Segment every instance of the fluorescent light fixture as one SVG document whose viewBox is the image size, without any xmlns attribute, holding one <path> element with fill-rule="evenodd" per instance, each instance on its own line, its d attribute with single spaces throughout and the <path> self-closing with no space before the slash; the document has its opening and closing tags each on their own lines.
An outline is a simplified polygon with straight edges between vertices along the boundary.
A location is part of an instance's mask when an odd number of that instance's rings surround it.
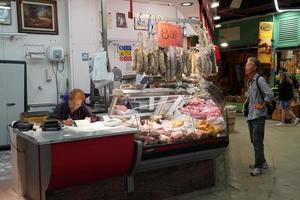
<svg viewBox="0 0 300 200">
<path fill-rule="evenodd" d="M 181 3 L 181 6 L 192 6 L 193 4 L 193 2 L 185 2 Z"/>
<path fill-rule="evenodd" d="M 278 0 L 274 0 L 275 7 L 278 12 L 294 11 L 300 11 L 300 9 L 280 9 L 278 4 Z"/>
<path fill-rule="evenodd" d="M 214 16 L 213 19 L 216 20 L 220 20 L 221 17 L 219 16 Z"/>
<path fill-rule="evenodd" d="M 219 45 L 221 45 L 221 47 L 228 47 L 228 43 L 227 42 L 223 42 Z"/>
<path fill-rule="evenodd" d="M 218 2 L 214 2 L 211 4 L 211 8 L 215 8 L 219 6 L 219 2 L 217 1 Z"/>
<path fill-rule="evenodd" d="M 216 28 L 220 28 L 221 26 L 221 24 L 216 24 L 215 26 Z"/>
<path fill-rule="evenodd" d="M 7 6 L 0 6 L 0 9 L 5 9 L 10 10 L 11 8 Z"/>
</svg>

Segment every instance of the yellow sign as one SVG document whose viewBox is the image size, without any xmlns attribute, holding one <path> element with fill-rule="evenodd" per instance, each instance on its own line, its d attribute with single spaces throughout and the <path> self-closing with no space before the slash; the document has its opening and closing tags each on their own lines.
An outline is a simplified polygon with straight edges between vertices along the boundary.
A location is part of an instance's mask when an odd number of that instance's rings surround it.
<svg viewBox="0 0 300 200">
<path fill-rule="evenodd" d="M 272 42 L 273 26 L 273 22 L 260 22 L 259 25 L 259 33 L 258 52 L 258 59 L 260 62 L 261 63 L 271 64 L 272 62 Z"/>
</svg>

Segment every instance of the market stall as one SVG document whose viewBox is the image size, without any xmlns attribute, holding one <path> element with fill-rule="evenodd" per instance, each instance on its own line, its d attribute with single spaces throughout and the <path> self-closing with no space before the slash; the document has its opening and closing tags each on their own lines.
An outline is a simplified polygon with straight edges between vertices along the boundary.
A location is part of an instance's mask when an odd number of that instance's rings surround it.
<svg viewBox="0 0 300 200">
<path fill-rule="evenodd" d="M 103 26 L 103 48 L 99 52 L 95 53 L 89 63 L 89 70 L 91 81 L 91 104 L 105 102 L 104 109 L 108 109 L 108 113 L 98 115 L 103 120 L 94 123 L 84 122 L 76 122 L 76 127 L 65 126 L 60 131 L 40 131 L 36 130 L 24 131 L 11 128 L 11 135 L 16 145 L 14 152 L 16 189 L 22 196 L 26 195 L 32 199 L 77 199 L 74 187 L 79 191 L 87 186 L 88 194 L 96 194 L 92 198 L 105 199 L 155 199 L 160 199 L 183 193 L 213 186 L 215 182 L 215 159 L 224 152 L 229 142 L 226 118 L 224 97 L 221 91 L 213 84 L 207 80 L 218 73 L 218 66 L 215 51 L 216 47 L 212 42 L 213 25 L 205 20 L 210 12 L 201 4 L 201 19 L 182 19 L 156 16 L 149 14 L 131 13 L 139 23 L 134 25 L 139 27 L 135 46 L 119 45 L 117 51 L 120 62 L 130 61 L 130 71 L 126 68 L 125 72 L 131 71 L 135 78 L 133 82 L 122 80 L 122 70 L 115 66 L 110 66 L 112 56 L 108 46 L 107 29 Z M 195 47 L 188 46 L 186 40 L 187 23 L 198 25 L 195 32 L 199 40 Z M 127 28 L 125 14 L 116 13 L 117 28 Z M 166 189 L 160 187 L 152 188 L 160 179 L 155 177 L 168 173 L 165 183 L 170 187 Z M 147 34 L 143 34 L 141 27 L 143 20 L 147 22 Z M 120 184 L 120 177 L 125 177 L 124 185 Z M 101 98 L 94 96 L 97 89 Z M 92 183 L 98 186 L 100 187 L 88 187 Z M 112 95 L 111 92 L 112 86 L 115 86 Z M 174 191 L 170 188 L 179 188 Z M 112 196 L 106 198 L 102 195 Z M 193 171 L 196 175 L 188 172 Z"/>
<path fill-rule="evenodd" d="M 134 134 L 140 131 L 136 130 L 138 129 L 119 126 L 111 128 L 103 124 L 103 122 L 97 122 L 85 127 L 66 127 L 59 131 L 20 131 L 16 129 L 11 129 L 11 137 L 15 143 L 15 147 L 12 151 L 14 186 L 15 191 L 21 196 L 25 196 L 33 200 L 38 199 L 46 199 L 46 192 L 89 182 L 94 181 L 112 178 L 118 176 L 124 176 L 130 172 L 134 158 Z"/>
</svg>

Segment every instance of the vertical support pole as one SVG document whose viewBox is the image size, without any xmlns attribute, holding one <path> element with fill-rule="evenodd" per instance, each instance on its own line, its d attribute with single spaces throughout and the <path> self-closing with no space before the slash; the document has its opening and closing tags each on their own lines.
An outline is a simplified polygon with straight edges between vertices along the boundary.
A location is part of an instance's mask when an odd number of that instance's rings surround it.
<svg viewBox="0 0 300 200">
<path fill-rule="evenodd" d="M 101 13 L 102 29 L 102 44 L 105 52 L 106 51 L 107 53 L 108 47 L 107 30 L 107 0 L 100 0 L 101 2 Z"/>
</svg>

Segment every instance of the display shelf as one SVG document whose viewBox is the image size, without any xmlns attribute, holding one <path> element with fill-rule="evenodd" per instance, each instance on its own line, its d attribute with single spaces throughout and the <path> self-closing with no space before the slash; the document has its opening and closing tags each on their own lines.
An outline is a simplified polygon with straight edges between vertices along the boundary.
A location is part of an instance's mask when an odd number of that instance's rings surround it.
<svg viewBox="0 0 300 200">
<path fill-rule="evenodd" d="M 9 37 L 10 39 L 11 40 L 12 40 L 16 37 L 24 37 L 28 35 L 24 33 L 20 33 L 6 32 L 0 32 L 0 37 Z"/>
</svg>

